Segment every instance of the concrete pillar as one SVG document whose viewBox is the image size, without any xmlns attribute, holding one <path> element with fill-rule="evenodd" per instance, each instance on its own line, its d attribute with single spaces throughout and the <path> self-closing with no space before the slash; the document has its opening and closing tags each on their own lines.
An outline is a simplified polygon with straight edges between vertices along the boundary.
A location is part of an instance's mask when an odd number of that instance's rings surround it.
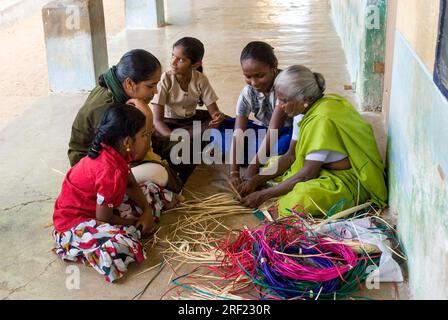
<svg viewBox="0 0 448 320">
<path fill-rule="evenodd" d="M 125 0 L 126 29 L 149 29 L 161 27 L 165 26 L 164 7 L 164 0 Z"/>
<path fill-rule="evenodd" d="M 59 0 L 48 3 L 42 10 L 45 35 L 50 91 L 61 93 L 77 92 L 90 90 L 96 86 L 99 75 L 108 69 L 108 59 L 103 4 L 102 0 Z"/>
</svg>

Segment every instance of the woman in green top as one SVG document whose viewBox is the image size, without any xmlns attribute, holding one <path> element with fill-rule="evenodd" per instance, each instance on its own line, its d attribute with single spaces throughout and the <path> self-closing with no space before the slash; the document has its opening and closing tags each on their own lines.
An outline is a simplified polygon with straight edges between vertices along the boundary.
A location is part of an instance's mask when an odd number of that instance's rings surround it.
<svg viewBox="0 0 448 320">
<path fill-rule="evenodd" d="M 157 85 L 161 76 L 161 65 L 158 59 L 150 53 L 139 48 L 126 53 L 120 60 L 118 64 L 99 77 L 99 85 L 93 89 L 86 101 L 78 113 L 73 123 L 68 153 L 71 166 L 73 166 L 88 153 L 95 136 L 95 130 L 105 110 L 114 103 L 125 103 L 134 105 L 146 115 L 148 131 L 152 132 L 152 113 L 148 104 L 157 92 Z M 179 192 L 192 170 L 186 166 L 182 167 L 176 167 L 161 158 L 169 159 L 169 153 L 173 143 L 166 139 L 152 137 L 152 146 L 142 162 L 133 164 L 133 172 L 138 182 L 150 180 L 174 192 Z"/>
<path fill-rule="evenodd" d="M 384 174 L 384 168 L 371 127 L 345 98 L 335 94 L 324 95 L 325 87 L 325 80 L 321 74 L 312 72 L 306 67 L 297 65 L 288 68 L 279 75 L 274 83 L 278 98 L 278 103 L 289 116 L 294 118 L 295 133 L 288 152 L 268 168 L 242 184 L 238 190 L 244 197 L 241 202 L 248 207 L 257 207 L 267 200 L 279 197 L 276 210 L 279 216 L 290 215 L 293 208 L 297 206 L 301 210 L 318 216 L 322 210 L 328 213 L 337 203 L 342 210 L 370 201 L 381 208 L 387 205 L 387 191 Z M 275 179 L 278 183 L 276 186 L 256 191 L 268 181 Z"/>
</svg>

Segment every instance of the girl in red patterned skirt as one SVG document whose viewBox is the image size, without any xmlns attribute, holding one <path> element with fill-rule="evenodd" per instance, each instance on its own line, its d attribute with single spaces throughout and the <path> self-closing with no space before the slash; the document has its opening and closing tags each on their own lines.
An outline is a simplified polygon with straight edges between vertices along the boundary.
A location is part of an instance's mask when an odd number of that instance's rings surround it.
<svg viewBox="0 0 448 320">
<path fill-rule="evenodd" d="M 109 107 L 103 116 L 97 130 L 96 136 L 88 155 L 84 158 L 68 172 L 63 183 L 61 192 L 55 203 L 53 221 L 55 229 L 53 234 L 56 245 L 56 252 L 63 260 L 87 262 L 110 282 L 120 278 L 126 273 L 128 264 L 132 262 L 142 262 L 145 258 L 145 253 L 140 240 L 142 234 L 152 234 L 155 230 L 153 209 L 148 202 L 148 195 L 144 194 L 129 168 L 128 163 L 144 157 L 149 147 L 149 138 L 151 134 L 147 128 L 145 115 L 135 107 L 122 104 L 116 104 Z M 136 214 L 120 215 L 120 209 L 126 194 L 141 210 Z M 167 198 L 162 189 L 155 188 L 164 194 L 163 199 Z"/>
</svg>

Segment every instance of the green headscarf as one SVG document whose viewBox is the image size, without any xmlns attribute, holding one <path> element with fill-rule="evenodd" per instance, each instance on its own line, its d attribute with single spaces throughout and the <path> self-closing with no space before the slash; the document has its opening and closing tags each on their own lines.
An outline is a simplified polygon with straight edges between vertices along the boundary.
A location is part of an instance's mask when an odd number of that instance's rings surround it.
<svg viewBox="0 0 448 320">
<path fill-rule="evenodd" d="M 125 92 L 121 82 L 118 79 L 116 75 L 116 66 L 111 67 L 106 73 L 103 74 L 103 78 L 105 82 L 107 87 L 112 94 L 115 100 L 120 103 L 126 103 L 130 98 Z"/>
</svg>

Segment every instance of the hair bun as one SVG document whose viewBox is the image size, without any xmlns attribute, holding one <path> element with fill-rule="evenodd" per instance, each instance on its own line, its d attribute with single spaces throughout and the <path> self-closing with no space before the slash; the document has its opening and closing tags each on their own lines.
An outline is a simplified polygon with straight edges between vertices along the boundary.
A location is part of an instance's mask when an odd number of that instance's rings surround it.
<svg viewBox="0 0 448 320">
<path fill-rule="evenodd" d="M 325 91 L 326 87 L 326 83 L 325 79 L 321 73 L 313 73 L 316 81 L 320 90 L 323 92 Z"/>
</svg>

